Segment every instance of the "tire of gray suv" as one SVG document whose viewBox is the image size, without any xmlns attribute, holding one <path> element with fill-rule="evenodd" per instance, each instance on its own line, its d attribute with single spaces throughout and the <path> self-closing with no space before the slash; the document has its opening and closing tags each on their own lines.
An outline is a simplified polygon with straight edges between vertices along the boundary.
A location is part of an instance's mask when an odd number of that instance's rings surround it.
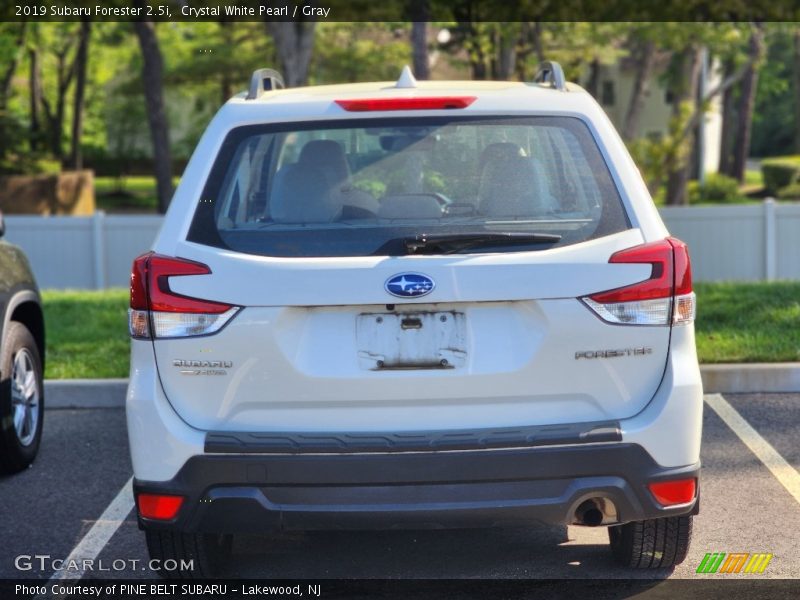
<svg viewBox="0 0 800 600">
<path fill-rule="evenodd" d="M 43 375 L 39 350 L 32 334 L 22 323 L 11 321 L 7 326 L 0 354 L 0 372 L 2 376 L 0 383 L 0 473 L 13 473 L 23 470 L 31 464 L 36 456 L 41 439 L 44 409 Z M 15 421 L 15 415 L 21 415 L 21 429 L 16 425 L 20 418 Z"/>
<path fill-rule="evenodd" d="M 167 579 L 204 579 L 216 576 L 230 555 L 232 543 L 232 535 L 193 534 L 169 531 L 159 531 L 145 530 L 146 541 L 151 561 L 159 561 L 160 568 L 158 575 Z"/>
<path fill-rule="evenodd" d="M 625 567 L 643 569 L 668 568 L 680 564 L 686 557 L 691 541 L 693 516 L 682 516 L 652 519 L 632 522 L 608 528 L 611 550 L 617 562 Z"/>
</svg>

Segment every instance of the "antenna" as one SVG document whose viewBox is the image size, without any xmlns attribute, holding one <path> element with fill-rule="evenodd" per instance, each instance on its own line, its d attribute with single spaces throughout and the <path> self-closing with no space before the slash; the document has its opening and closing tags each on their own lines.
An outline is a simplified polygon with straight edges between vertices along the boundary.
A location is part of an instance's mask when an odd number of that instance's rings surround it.
<svg viewBox="0 0 800 600">
<path fill-rule="evenodd" d="M 417 88 L 417 81 L 414 76 L 409 66 L 407 64 L 403 69 L 398 80 L 397 81 L 395 87 L 403 89 L 404 88 Z"/>
</svg>

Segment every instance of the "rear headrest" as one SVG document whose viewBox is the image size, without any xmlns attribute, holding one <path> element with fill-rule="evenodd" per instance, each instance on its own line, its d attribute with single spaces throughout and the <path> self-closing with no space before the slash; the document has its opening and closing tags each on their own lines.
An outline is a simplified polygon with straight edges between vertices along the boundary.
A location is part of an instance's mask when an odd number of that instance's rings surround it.
<svg viewBox="0 0 800 600">
<path fill-rule="evenodd" d="M 296 164 L 284 166 L 276 175 L 270 203 L 270 214 L 273 221 L 280 223 L 328 223 L 337 219 L 342 213 L 341 195 L 333 193 L 326 177 L 320 169 L 311 169 L 301 168 Z"/>
<path fill-rule="evenodd" d="M 330 183 L 334 184 L 347 181 L 350 174 L 344 150 L 336 140 L 313 140 L 306 143 L 301 150 L 297 164 L 305 168 L 311 169 L 315 168 L 324 170 L 331 179 Z"/>
<path fill-rule="evenodd" d="M 490 144 L 484 148 L 480 156 L 480 170 L 481 174 L 485 170 L 486 166 L 490 161 L 497 160 L 511 160 L 517 157 L 523 156 L 523 151 L 519 145 L 509 142 L 503 142 L 501 143 L 494 143 Z"/>
<path fill-rule="evenodd" d="M 523 156 L 495 157 L 486 164 L 479 186 L 479 212 L 492 216 L 527 216 L 540 215 L 549 211 L 550 195 L 547 189 L 547 183 L 541 175 L 541 170 L 536 168 L 532 160 Z"/>
</svg>

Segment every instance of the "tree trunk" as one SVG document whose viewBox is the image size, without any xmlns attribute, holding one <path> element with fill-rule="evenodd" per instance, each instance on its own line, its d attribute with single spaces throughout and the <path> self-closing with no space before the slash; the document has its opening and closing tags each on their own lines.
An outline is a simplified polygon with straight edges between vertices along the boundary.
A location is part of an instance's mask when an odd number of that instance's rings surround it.
<svg viewBox="0 0 800 600">
<path fill-rule="evenodd" d="M 233 80 L 229 69 L 223 69 L 221 74 L 220 87 L 221 104 L 225 104 L 230 99 L 233 94 Z M 220 21 L 219 24 L 224 42 L 227 47 L 234 47 L 234 41 L 233 32 L 230 21 Z"/>
<path fill-rule="evenodd" d="M 11 84 L 21 55 L 25 45 L 26 23 L 22 22 L 14 43 L 15 49 L 10 62 L 5 66 L 5 70 L 0 75 L 0 112 L 4 111 L 7 106 L 8 99 L 11 92 Z"/>
<path fill-rule="evenodd" d="M 316 21 L 299 21 L 289 22 L 267 21 L 266 26 L 268 32 L 273 38 L 284 81 L 289 88 L 306 84 L 308 79 L 309 67 L 313 49 Z"/>
<path fill-rule="evenodd" d="M 426 80 L 430 78 L 429 59 L 427 39 L 427 34 L 428 28 L 426 20 L 412 22 L 411 37 L 413 61 L 413 69 L 415 77 L 420 80 Z"/>
<path fill-rule="evenodd" d="M 795 152 L 800 154 L 800 27 L 794 31 L 793 79 L 795 97 L 794 108 L 795 117 L 794 136 L 794 142 Z"/>
<path fill-rule="evenodd" d="M 732 176 L 733 168 L 733 148 L 736 131 L 736 115 L 735 102 L 737 86 L 732 86 L 724 92 L 722 103 L 722 127 L 720 143 L 720 154 L 719 173 L 728 176 Z M 727 61 L 724 68 L 724 77 L 728 77 L 733 74 L 735 67 L 732 61 Z"/>
<path fill-rule="evenodd" d="M 67 163 L 70 169 L 78 170 L 82 168 L 82 160 L 81 145 L 84 109 L 84 102 L 88 61 L 89 40 L 91 32 L 91 23 L 87 20 L 82 20 L 81 25 L 79 43 L 75 59 L 76 77 L 76 86 L 74 98 L 70 154 Z"/>
<path fill-rule="evenodd" d="M 637 49 L 636 56 L 635 78 L 622 130 L 622 138 L 628 142 L 638 136 L 640 119 L 649 90 L 649 85 L 654 69 L 656 54 L 655 42 L 647 40 Z"/>
<path fill-rule="evenodd" d="M 511 79 L 514 73 L 516 61 L 516 37 L 513 31 L 503 31 L 502 24 L 498 24 L 499 30 L 497 36 L 497 53 L 495 78 L 499 80 L 507 80 Z"/>
<path fill-rule="evenodd" d="M 0 75 L 0 158 L 4 157 L 10 146 L 6 128 L 7 124 L 6 115 L 6 110 L 11 92 L 11 85 L 25 42 L 26 23 L 22 22 L 17 37 L 14 44 L 15 49 L 9 63 L 5 66 L 5 70 Z"/>
<path fill-rule="evenodd" d="M 157 183 L 158 205 L 159 212 L 165 213 L 173 193 L 168 120 L 164 104 L 163 62 L 153 23 L 149 21 L 135 21 L 134 25 L 139 41 L 144 61 L 142 73 L 149 124 L 153 146 L 154 171 Z"/>
<path fill-rule="evenodd" d="M 752 62 L 745 73 L 742 83 L 741 94 L 739 99 L 738 120 L 738 130 L 734 147 L 732 174 L 740 183 L 744 181 L 746 162 L 749 151 L 758 74 L 758 59 L 762 56 L 764 48 L 763 35 L 763 29 L 757 25 L 751 34 L 748 51 L 749 57 Z"/>
<path fill-rule="evenodd" d="M 52 111 L 43 93 L 42 96 L 48 123 L 48 128 L 50 151 L 60 163 L 63 157 L 62 144 L 63 127 L 67 88 L 66 81 L 66 52 L 57 56 L 57 91 L 55 112 Z"/>
<path fill-rule="evenodd" d="M 666 195 L 666 205 L 681 205 L 686 203 L 687 191 L 690 169 L 689 160 L 690 150 L 694 141 L 694 130 L 678 141 L 676 150 L 668 162 L 668 177 Z M 674 92 L 673 117 L 679 117 L 681 113 L 681 107 L 687 102 L 691 102 L 693 107 L 696 101 L 701 63 L 701 48 L 693 44 L 683 52 L 680 61 L 680 77 Z"/>
<path fill-rule="evenodd" d="M 598 101 L 600 72 L 601 68 L 599 60 L 596 58 L 591 61 L 589 68 L 589 76 L 586 85 L 586 91 L 594 98 Z"/>
<path fill-rule="evenodd" d="M 39 63 L 39 57 L 37 49 L 30 49 L 29 54 L 30 71 L 29 78 L 30 116 L 30 146 L 32 151 L 36 151 L 39 147 L 41 134 L 41 118 L 40 109 L 42 105 L 42 94 L 41 73 Z"/>
</svg>

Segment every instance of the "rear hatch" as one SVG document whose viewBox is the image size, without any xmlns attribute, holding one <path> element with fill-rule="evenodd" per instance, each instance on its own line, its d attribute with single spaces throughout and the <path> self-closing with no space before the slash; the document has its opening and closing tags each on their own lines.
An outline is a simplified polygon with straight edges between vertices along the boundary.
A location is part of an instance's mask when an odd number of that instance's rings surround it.
<svg viewBox="0 0 800 600">
<path fill-rule="evenodd" d="M 673 315 L 673 245 L 668 241 L 646 244 L 640 230 L 631 227 L 604 161 L 588 129 L 577 119 L 556 117 L 478 118 L 447 117 L 242 127 L 229 133 L 203 192 L 186 240 L 177 245 L 174 257 L 147 257 L 138 264 L 145 306 L 161 381 L 169 401 L 185 421 L 199 429 L 230 431 L 400 431 L 465 429 L 604 421 L 634 416 L 651 400 L 664 374 Z"/>
</svg>

